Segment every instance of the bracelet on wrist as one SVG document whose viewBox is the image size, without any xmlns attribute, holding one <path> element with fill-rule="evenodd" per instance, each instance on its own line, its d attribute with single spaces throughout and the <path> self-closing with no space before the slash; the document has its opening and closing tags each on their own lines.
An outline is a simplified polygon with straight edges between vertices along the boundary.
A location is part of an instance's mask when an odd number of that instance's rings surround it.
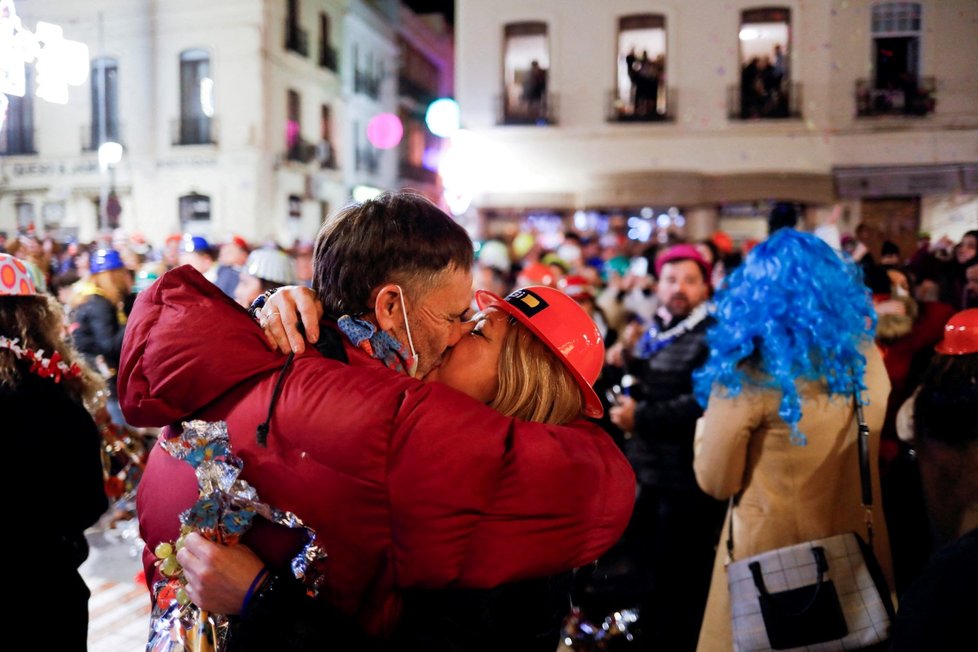
<svg viewBox="0 0 978 652">
<path fill-rule="evenodd" d="M 243 600 L 240 612 L 243 617 L 246 613 L 253 596 L 259 588 L 263 585 L 270 575 L 270 571 L 267 566 L 263 566 L 252 581 L 247 591 Z"/>
</svg>

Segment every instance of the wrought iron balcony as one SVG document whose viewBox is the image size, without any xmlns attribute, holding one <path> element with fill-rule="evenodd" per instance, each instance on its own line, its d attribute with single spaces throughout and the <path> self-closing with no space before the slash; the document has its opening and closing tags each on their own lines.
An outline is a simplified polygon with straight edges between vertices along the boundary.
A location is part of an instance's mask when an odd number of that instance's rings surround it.
<svg viewBox="0 0 978 652">
<path fill-rule="evenodd" d="M 285 24 L 285 49 L 296 53 L 303 57 L 307 57 L 309 53 L 308 36 L 307 32 L 286 19 Z"/>
<path fill-rule="evenodd" d="M 553 93 L 543 93 L 539 100 L 525 100 L 521 98 L 514 100 L 503 95 L 497 97 L 497 124 L 504 125 L 526 125 L 545 126 L 557 124 L 558 108 L 558 96 Z"/>
<path fill-rule="evenodd" d="M 320 49 L 319 64 L 320 67 L 329 69 L 335 72 L 338 72 L 338 53 L 336 49 L 322 42 Z"/>
<path fill-rule="evenodd" d="M 356 150 L 356 154 L 355 167 L 357 172 L 362 171 L 371 174 L 378 174 L 380 163 L 379 152 L 374 148 L 370 146 L 361 147 Z"/>
<path fill-rule="evenodd" d="M 175 119 L 171 124 L 171 143 L 176 146 L 191 145 L 216 144 L 217 119 L 212 117 L 202 116 L 188 116 Z"/>
<path fill-rule="evenodd" d="M 380 78 L 359 69 L 354 71 L 354 92 L 364 94 L 376 100 L 380 95 Z"/>
<path fill-rule="evenodd" d="M 661 122 L 674 120 L 678 108 L 677 97 L 677 89 L 667 87 L 655 102 L 642 102 L 636 103 L 633 99 L 627 102 L 622 101 L 617 91 L 609 91 L 607 105 L 607 122 Z"/>
<path fill-rule="evenodd" d="M 918 82 L 908 78 L 900 87 L 877 88 L 867 79 L 858 79 L 855 84 L 856 117 L 897 116 L 923 117 L 934 113 L 936 106 L 936 80 L 933 76 L 921 77 Z"/>
<path fill-rule="evenodd" d="M 97 151 L 100 146 L 106 142 L 116 142 L 124 145 L 121 126 L 117 123 L 111 123 L 107 124 L 103 133 L 99 133 L 99 126 L 96 122 L 91 124 L 83 125 L 80 130 L 81 146 L 83 152 Z"/>
<path fill-rule="evenodd" d="M 750 88 L 746 91 L 739 85 L 729 86 L 727 103 L 729 120 L 739 120 L 796 119 L 801 117 L 802 95 L 802 84 L 791 81 L 784 81 L 773 88 Z"/>
<path fill-rule="evenodd" d="M 35 129 L 19 128 L 12 128 L 8 123 L 0 132 L 0 155 L 8 156 L 21 155 L 35 155 L 38 153 L 35 146 Z"/>
</svg>

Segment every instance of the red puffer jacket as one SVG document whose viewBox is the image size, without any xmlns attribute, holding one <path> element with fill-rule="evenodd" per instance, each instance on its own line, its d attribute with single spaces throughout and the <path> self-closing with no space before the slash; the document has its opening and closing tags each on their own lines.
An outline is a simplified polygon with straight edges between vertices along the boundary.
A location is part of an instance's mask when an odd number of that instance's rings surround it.
<svg viewBox="0 0 978 652">
<path fill-rule="evenodd" d="M 263 501 L 295 513 L 319 533 L 330 559 L 326 598 L 374 634 L 389 633 L 399 614 L 399 588 L 487 587 L 522 579 L 553 574 L 594 561 L 621 536 L 632 510 L 635 481 L 631 468 L 608 435 L 584 420 L 563 427 L 524 422 L 507 417 L 443 385 L 417 381 L 387 369 L 351 346 L 346 347 L 350 365 L 328 359 L 311 349 L 294 361 L 276 405 L 266 449 L 256 444 L 256 426 L 266 418 L 274 385 L 285 358 L 268 349 L 256 324 L 221 291 L 188 266 L 168 273 L 138 298 L 128 324 L 119 373 L 119 395 L 127 420 L 140 426 L 162 426 L 192 417 L 227 422 L 234 450 L 245 462 L 243 477 L 256 487 Z M 195 501 L 198 487 L 191 468 L 155 448 L 139 488 L 138 505 L 148 579 L 154 575 L 152 550 L 158 542 L 178 536 L 177 515 Z M 268 560 L 284 557 L 282 537 L 259 530 L 249 542 Z"/>
</svg>

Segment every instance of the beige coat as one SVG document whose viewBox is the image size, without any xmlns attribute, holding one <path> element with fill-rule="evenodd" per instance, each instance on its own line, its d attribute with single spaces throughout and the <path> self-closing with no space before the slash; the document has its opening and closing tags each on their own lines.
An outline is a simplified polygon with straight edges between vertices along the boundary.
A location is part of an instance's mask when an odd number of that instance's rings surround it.
<svg viewBox="0 0 978 652">
<path fill-rule="evenodd" d="M 735 399 L 713 394 L 696 431 L 694 470 L 699 484 L 706 493 L 723 500 L 743 491 L 733 518 L 735 557 L 740 559 L 769 550 L 855 530 L 866 539 L 865 512 L 861 506 L 855 413 L 851 396 L 828 398 L 823 385 L 808 382 L 798 384 L 803 406 L 799 430 L 808 437 L 805 447 L 790 444 L 790 428 L 778 415 L 780 392 L 746 387 Z M 874 548 L 890 587 L 894 587 L 888 536 L 882 514 L 878 468 L 879 435 L 891 386 L 878 350 L 874 346 L 867 354 L 865 419 L 871 431 L 870 447 L 874 500 Z M 728 517 L 719 544 L 698 649 L 710 652 L 732 649 L 729 598 L 726 579 Z"/>
</svg>

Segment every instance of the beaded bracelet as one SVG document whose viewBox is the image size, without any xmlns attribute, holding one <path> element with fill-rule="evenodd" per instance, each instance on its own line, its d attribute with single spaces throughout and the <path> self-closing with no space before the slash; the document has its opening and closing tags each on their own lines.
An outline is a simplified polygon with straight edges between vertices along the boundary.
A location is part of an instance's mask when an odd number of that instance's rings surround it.
<svg viewBox="0 0 978 652">
<path fill-rule="evenodd" d="M 250 602 L 254 593 L 264 582 L 268 577 L 270 573 L 270 569 L 266 566 L 263 566 L 261 570 L 256 575 L 248 589 L 243 600 L 240 612 L 242 615 L 246 614 Z"/>
<path fill-rule="evenodd" d="M 277 292 L 279 288 L 276 287 L 268 290 L 254 299 L 249 308 L 248 311 L 252 318 L 257 320 L 259 311 L 263 308 L 267 301 L 273 294 Z"/>
</svg>

